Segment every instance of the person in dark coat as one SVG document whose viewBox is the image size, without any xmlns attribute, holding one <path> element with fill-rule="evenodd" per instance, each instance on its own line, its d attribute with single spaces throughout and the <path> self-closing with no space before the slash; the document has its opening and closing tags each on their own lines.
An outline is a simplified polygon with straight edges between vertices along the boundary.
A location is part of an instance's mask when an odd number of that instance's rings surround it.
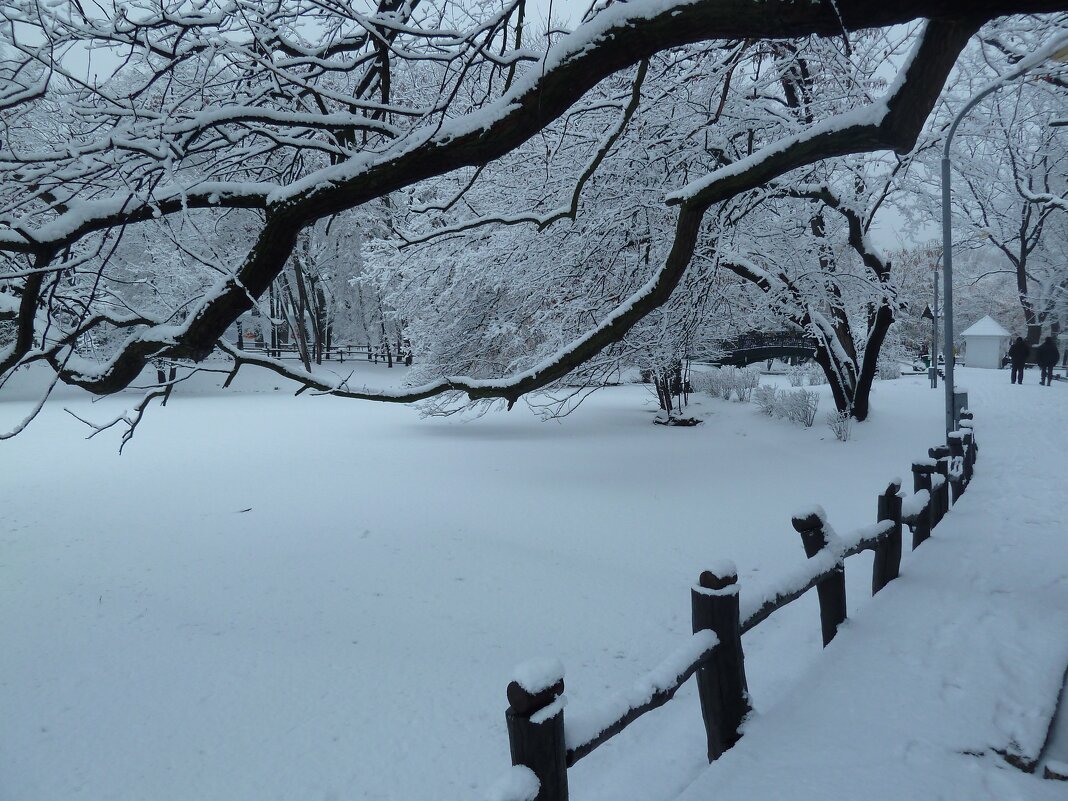
<svg viewBox="0 0 1068 801">
<path fill-rule="evenodd" d="M 1008 353 L 1011 365 L 1011 383 L 1015 384 L 1018 383 L 1022 385 L 1023 378 L 1026 361 L 1030 351 L 1030 347 L 1019 335 L 1010 347 Z"/>
<path fill-rule="evenodd" d="M 1036 360 L 1041 370 L 1040 384 L 1050 386 L 1052 381 L 1053 369 L 1056 365 L 1060 354 L 1052 338 L 1049 335 L 1038 348 L 1036 354 Z"/>
</svg>

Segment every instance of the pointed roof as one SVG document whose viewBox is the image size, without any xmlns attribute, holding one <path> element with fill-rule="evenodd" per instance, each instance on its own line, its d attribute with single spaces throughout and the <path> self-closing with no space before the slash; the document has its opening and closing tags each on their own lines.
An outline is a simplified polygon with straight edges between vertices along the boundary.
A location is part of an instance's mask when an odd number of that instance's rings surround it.
<svg viewBox="0 0 1068 801">
<path fill-rule="evenodd" d="M 986 336 L 1009 337 L 1011 336 L 1010 332 L 988 315 L 978 321 L 961 333 L 961 336 Z"/>
</svg>

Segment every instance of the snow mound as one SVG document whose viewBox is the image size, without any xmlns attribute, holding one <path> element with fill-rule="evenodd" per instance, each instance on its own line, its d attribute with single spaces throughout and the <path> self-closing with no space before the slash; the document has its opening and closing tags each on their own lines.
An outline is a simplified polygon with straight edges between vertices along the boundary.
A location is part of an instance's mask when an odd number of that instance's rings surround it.
<svg viewBox="0 0 1068 801">
<path fill-rule="evenodd" d="M 540 783 L 537 777 L 530 768 L 523 766 L 513 766 L 489 787 L 484 796 L 485 801 L 534 801 L 540 789 Z"/>
</svg>

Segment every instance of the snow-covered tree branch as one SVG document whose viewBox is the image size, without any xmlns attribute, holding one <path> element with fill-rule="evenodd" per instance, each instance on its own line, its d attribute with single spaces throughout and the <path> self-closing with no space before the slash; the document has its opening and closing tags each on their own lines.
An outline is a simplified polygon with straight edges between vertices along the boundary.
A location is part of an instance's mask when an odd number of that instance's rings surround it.
<svg viewBox="0 0 1068 801">
<path fill-rule="evenodd" d="M 576 218 L 588 183 L 623 196 L 634 188 L 612 184 L 611 154 L 658 103 L 683 102 L 686 86 L 648 85 L 645 62 L 655 58 L 704 78 L 705 120 L 642 140 L 656 127 L 644 121 L 632 140 L 661 151 L 669 168 L 645 243 L 644 267 L 603 297 L 589 319 L 526 366 L 496 375 L 446 375 L 403 391 L 370 393 L 262 358 L 237 354 L 238 361 L 282 372 L 320 391 L 367 399 L 409 402 L 448 392 L 509 400 L 553 383 L 625 338 L 651 312 L 664 304 L 686 275 L 707 228 L 708 211 L 810 165 L 852 154 L 912 149 L 962 49 L 983 23 L 1009 13 L 1062 11 L 1057 0 L 804 4 L 742 0 L 638 0 L 601 5 L 572 33 L 540 40 L 523 27 L 524 2 L 382 0 L 373 12 L 297 0 L 275 3 L 131 3 L 89 8 L 13 0 L 0 13 L 0 101 L 4 109 L 0 183 L 0 315 L 13 334 L 0 341 L 0 382 L 21 364 L 46 360 L 62 381 L 104 394 L 129 386 L 152 358 L 201 361 L 214 351 L 227 328 L 258 304 L 290 263 L 310 226 L 380 202 L 380 222 L 391 231 L 399 194 L 456 178 L 464 183 L 444 207 L 457 210 L 492 180 L 478 171 L 521 152 L 529 165 L 551 165 L 553 153 L 531 160 L 534 144 L 556 137 L 575 165 L 569 178 L 549 174 L 546 187 L 571 187 L 549 213 L 506 214 L 495 208 L 466 209 L 482 222 L 530 221 L 541 227 Z M 882 92 L 863 84 L 848 38 L 921 18 L 931 18 L 915 34 L 895 80 Z M 807 99 L 804 70 L 790 45 L 752 46 L 754 42 L 847 40 L 837 55 L 844 87 L 837 98 Z M 161 263 L 135 258 L 138 241 L 159 241 L 177 226 L 197 227 L 226 245 L 212 249 L 183 246 Z M 104 78 L 83 77 L 68 65 L 74 53 L 96 48 L 117 63 Z M 768 59 L 785 73 L 800 70 L 800 80 L 779 81 L 788 95 L 758 89 Z M 751 104 L 762 122 L 730 120 L 747 99 L 733 94 L 739 82 L 755 88 Z M 110 342 L 105 355 L 87 359 L 76 347 L 90 333 Z M 581 120 L 613 118 L 596 136 Z M 442 220 L 448 234 L 462 234 L 470 225 Z M 625 74 L 625 88 L 607 84 Z M 423 242 L 442 233 L 426 229 Z"/>
</svg>

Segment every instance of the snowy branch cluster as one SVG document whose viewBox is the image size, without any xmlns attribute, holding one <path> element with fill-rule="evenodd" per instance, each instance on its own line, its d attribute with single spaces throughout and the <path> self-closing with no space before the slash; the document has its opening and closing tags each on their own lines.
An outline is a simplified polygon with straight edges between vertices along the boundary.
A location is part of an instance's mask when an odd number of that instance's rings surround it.
<svg viewBox="0 0 1068 801">
<path fill-rule="evenodd" d="M 0 12 L 0 385 L 22 366 L 45 362 L 61 381 L 104 395 L 130 386 L 154 359 L 190 368 L 222 350 L 237 367 L 265 367 L 321 392 L 384 401 L 515 400 L 555 384 L 596 386 L 628 366 L 666 370 L 746 325 L 803 330 L 819 342 L 817 360 L 830 380 L 837 406 L 863 418 L 880 348 L 904 304 L 889 259 L 870 239 L 875 215 L 901 187 L 929 146 L 926 127 L 960 56 L 981 27 L 988 70 L 997 71 L 1043 31 L 1064 30 L 1063 2 L 1042 0 L 811 4 L 673 0 L 596 3 L 573 31 L 533 26 L 524 0 L 379 0 L 377 5 L 309 0 L 162 0 L 89 4 L 9 0 Z M 348 339 L 420 354 L 408 388 L 372 392 L 315 366 L 331 343 Z M 1012 173 L 1019 193 L 1051 220 L 1064 204 L 1064 183 L 1029 179 L 1034 169 L 1064 175 L 1060 161 L 1022 158 Z M 298 347 L 300 369 L 271 356 L 279 329 Z M 263 343 L 263 354 L 234 347 L 235 335 Z"/>
</svg>

